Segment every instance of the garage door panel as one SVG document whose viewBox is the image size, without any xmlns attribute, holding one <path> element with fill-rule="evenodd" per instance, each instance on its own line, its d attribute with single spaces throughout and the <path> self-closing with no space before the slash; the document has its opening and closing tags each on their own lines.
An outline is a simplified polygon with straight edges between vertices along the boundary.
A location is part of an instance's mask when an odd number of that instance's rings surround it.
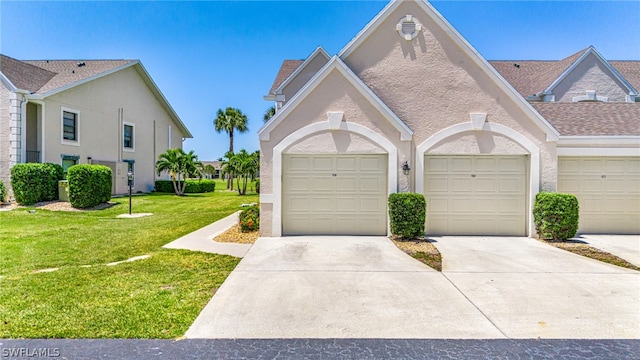
<svg viewBox="0 0 640 360">
<path fill-rule="evenodd" d="M 450 182 L 451 186 L 449 187 L 451 192 L 456 193 L 469 193 L 473 192 L 472 178 L 468 177 L 452 177 L 449 182 Z"/>
<path fill-rule="evenodd" d="M 493 214 L 499 207 L 499 203 L 498 199 L 491 197 L 475 197 L 473 204 L 473 209 L 472 207 L 474 213 L 479 215 L 484 214 Z"/>
<path fill-rule="evenodd" d="M 563 157 L 559 159 L 558 180 L 558 191 L 575 194 L 578 199 L 580 207 L 579 233 L 640 234 L 640 170 L 640 157 Z M 580 187 L 574 187 L 576 177 L 580 179 Z"/>
<path fill-rule="evenodd" d="M 284 235 L 320 234 L 353 235 L 387 235 L 387 155 L 359 154 L 348 155 L 338 154 L 285 154 L 282 161 L 283 165 L 282 225 Z"/>
<path fill-rule="evenodd" d="M 310 190 L 310 184 L 311 180 L 309 176 L 293 176 L 293 175 L 288 178 L 289 180 L 286 185 L 289 190 L 293 192 L 305 192 Z"/>
<path fill-rule="evenodd" d="M 351 176 L 347 175 L 348 176 L 344 176 L 336 177 L 335 182 L 336 180 L 336 191 L 340 193 L 341 192 L 348 192 L 352 193 L 356 191 L 357 189 L 357 179 L 355 176 Z"/>
<path fill-rule="evenodd" d="M 429 188 L 429 192 L 433 193 L 444 192 L 444 193 L 448 192 L 449 188 L 448 184 L 449 182 L 447 178 L 436 175 L 430 178 L 426 179 L 425 184 L 426 182 L 427 188 L 428 190 Z"/>
<path fill-rule="evenodd" d="M 347 196 L 341 195 L 336 197 L 336 211 L 343 212 L 356 212 L 359 208 L 358 203 L 358 199 L 354 196 Z"/>
<path fill-rule="evenodd" d="M 306 157 L 292 156 L 288 158 L 288 162 L 284 164 L 287 169 L 292 172 L 307 172 L 311 170 L 310 159 Z"/>
<path fill-rule="evenodd" d="M 357 167 L 357 158 L 354 156 L 344 156 L 336 158 L 336 171 L 342 173 L 346 172 L 351 173 L 356 171 Z"/>
<path fill-rule="evenodd" d="M 472 171 L 472 160 L 469 158 L 452 158 L 450 162 L 448 171 L 453 172 L 463 172 L 467 173 Z"/>
<path fill-rule="evenodd" d="M 374 172 L 378 173 L 382 169 L 387 169 L 387 164 L 385 159 L 377 157 L 371 157 L 369 158 L 359 158 L 359 170 L 362 172 Z"/>
<path fill-rule="evenodd" d="M 524 235 L 526 231 L 526 169 L 527 165 L 526 156 L 466 156 L 426 155 L 424 164 L 429 164 L 425 169 L 425 193 L 427 201 L 427 215 L 426 228 L 428 234 L 451 235 Z"/>
<path fill-rule="evenodd" d="M 312 159 L 313 166 L 312 171 L 322 171 L 331 172 L 334 168 L 334 161 L 333 157 L 329 156 L 317 156 Z"/>
</svg>

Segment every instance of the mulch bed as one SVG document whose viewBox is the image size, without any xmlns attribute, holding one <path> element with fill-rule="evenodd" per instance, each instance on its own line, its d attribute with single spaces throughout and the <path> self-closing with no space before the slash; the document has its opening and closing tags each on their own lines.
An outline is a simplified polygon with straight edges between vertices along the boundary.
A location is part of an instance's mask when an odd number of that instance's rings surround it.
<svg viewBox="0 0 640 360">
<path fill-rule="evenodd" d="M 247 232 L 241 232 L 239 227 L 240 226 L 236 224 L 226 231 L 214 238 L 214 241 L 219 242 L 237 243 L 248 244 L 252 244 L 256 241 L 259 236 L 259 231 Z"/>
<path fill-rule="evenodd" d="M 640 267 L 634 265 L 623 259 L 604 251 L 593 247 L 579 240 L 571 240 L 571 239 L 563 241 L 559 240 L 546 240 L 540 239 L 540 241 L 552 246 L 583 256 L 596 260 L 622 267 L 640 271 Z"/>
<path fill-rule="evenodd" d="M 82 209 L 74 208 L 70 202 L 62 201 L 46 201 L 44 202 L 40 202 L 27 206 L 20 205 L 14 202 L 10 204 L 3 204 L 0 208 L 0 210 L 5 211 L 17 209 L 27 208 L 35 208 L 52 211 L 70 211 L 74 212 L 85 211 L 101 210 L 109 208 L 113 206 L 118 205 L 118 203 L 111 202 L 103 203 L 91 208 Z"/>
<path fill-rule="evenodd" d="M 438 271 L 442 271 L 442 260 L 441 255 L 437 248 L 433 245 L 429 239 L 425 237 L 421 238 L 405 239 L 398 237 L 390 237 L 391 241 L 401 250 L 430 267 Z"/>
</svg>

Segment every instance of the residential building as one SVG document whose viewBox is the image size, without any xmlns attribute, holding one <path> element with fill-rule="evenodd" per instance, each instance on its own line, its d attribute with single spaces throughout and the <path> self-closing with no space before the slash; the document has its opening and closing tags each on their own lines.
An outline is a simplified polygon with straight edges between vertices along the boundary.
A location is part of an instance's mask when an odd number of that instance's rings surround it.
<svg viewBox="0 0 640 360">
<path fill-rule="evenodd" d="M 127 171 L 134 172 L 134 191 L 148 192 L 153 190 L 156 177 L 155 163 L 159 154 L 170 148 L 181 148 L 183 140 L 192 136 L 145 69 L 139 60 L 46 60 L 22 61 L 0 54 L 0 179 L 9 187 L 10 167 L 20 163 L 54 163 L 62 165 L 65 171 L 72 165 L 84 163 L 103 164 L 113 168 L 113 194 L 128 192 Z"/>
<path fill-rule="evenodd" d="M 576 194 L 580 203 L 580 233 L 640 234 L 640 84 L 640 61 L 608 61 L 592 46 L 559 61 L 487 61 L 426 1 L 397 0 L 391 2 L 334 57 L 319 47 L 304 61 L 285 61 L 266 99 L 276 103 L 277 113 L 259 132 L 261 148 L 261 230 L 263 236 L 311 234 L 388 235 L 387 197 L 390 193 L 411 191 L 424 194 L 427 201 L 426 233 L 430 235 L 488 235 L 535 236 L 532 211 L 537 192 L 556 191 Z"/>
</svg>

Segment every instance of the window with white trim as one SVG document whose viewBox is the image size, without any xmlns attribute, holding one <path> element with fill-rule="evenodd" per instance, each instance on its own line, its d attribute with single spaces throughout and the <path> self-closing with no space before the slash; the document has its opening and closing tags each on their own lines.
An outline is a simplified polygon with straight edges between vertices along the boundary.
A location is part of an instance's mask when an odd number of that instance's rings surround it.
<svg viewBox="0 0 640 360">
<path fill-rule="evenodd" d="M 79 145 L 79 123 L 80 119 L 79 112 L 75 110 L 63 107 L 61 110 L 61 143 L 69 145 Z"/>
<path fill-rule="evenodd" d="M 124 123 L 123 130 L 123 148 L 126 150 L 133 151 L 135 148 L 135 139 L 134 135 L 135 129 L 135 125 L 133 124 L 128 123 Z"/>
</svg>

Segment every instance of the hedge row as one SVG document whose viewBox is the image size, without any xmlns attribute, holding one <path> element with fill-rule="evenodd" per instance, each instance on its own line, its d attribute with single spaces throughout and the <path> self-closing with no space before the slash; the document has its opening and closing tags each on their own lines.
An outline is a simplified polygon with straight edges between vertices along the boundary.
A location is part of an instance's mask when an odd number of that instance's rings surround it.
<svg viewBox="0 0 640 360">
<path fill-rule="evenodd" d="M 209 179 L 195 180 L 188 179 L 186 182 L 185 193 L 196 193 L 215 192 L 215 181 Z M 175 193 L 173 185 L 171 180 L 155 180 L 155 191 L 163 193 Z M 177 186 L 182 186 L 183 182 L 179 182 Z"/>
<path fill-rule="evenodd" d="M 109 167 L 101 165 L 96 165 L 82 164 L 71 166 L 68 170 L 67 176 L 69 184 L 69 200 L 72 206 L 78 208 L 90 208 L 109 201 L 111 197 L 112 183 L 112 172 Z"/>
<path fill-rule="evenodd" d="M 389 195 L 388 201 L 389 203 L 389 213 L 391 234 L 405 238 L 412 238 L 424 236 L 425 231 L 426 209 L 426 200 L 422 194 L 412 193 L 394 193 Z"/>
<path fill-rule="evenodd" d="M 48 163 L 43 164 L 37 163 L 15 164 L 11 169 L 11 185 L 16 202 L 23 205 L 29 205 L 43 201 L 50 201 L 58 199 L 58 181 L 64 179 L 64 172 L 61 165 Z"/>
<path fill-rule="evenodd" d="M 536 195 L 533 211 L 534 223 L 537 234 L 541 239 L 564 240 L 574 237 L 577 232 L 579 220 L 579 204 L 575 195 L 558 193 L 541 192 Z"/>
</svg>

